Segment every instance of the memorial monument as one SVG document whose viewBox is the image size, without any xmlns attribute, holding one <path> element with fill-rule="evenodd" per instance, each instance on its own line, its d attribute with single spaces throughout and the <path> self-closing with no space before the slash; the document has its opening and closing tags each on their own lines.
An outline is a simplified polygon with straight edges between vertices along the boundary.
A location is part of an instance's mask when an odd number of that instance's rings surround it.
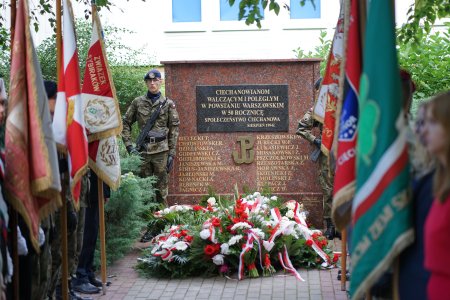
<svg viewBox="0 0 450 300">
<path fill-rule="evenodd" d="M 322 229 L 322 195 L 318 180 L 319 165 L 309 160 L 309 155 L 315 148 L 295 134 L 298 121 L 309 108 L 313 106 L 314 92 L 314 83 L 319 77 L 319 60 L 313 59 L 293 60 L 215 61 L 169 61 L 163 62 L 165 70 L 166 93 L 170 98 L 175 100 L 180 118 L 180 132 L 174 169 L 170 174 L 168 204 L 197 203 L 203 195 L 207 194 L 210 186 L 218 195 L 232 195 L 236 183 L 241 193 L 245 187 L 252 191 L 261 191 L 265 185 L 270 187 L 273 194 L 288 200 L 293 199 L 303 202 L 306 210 L 310 211 L 309 220 L 317 227 Z"/>
</svg>

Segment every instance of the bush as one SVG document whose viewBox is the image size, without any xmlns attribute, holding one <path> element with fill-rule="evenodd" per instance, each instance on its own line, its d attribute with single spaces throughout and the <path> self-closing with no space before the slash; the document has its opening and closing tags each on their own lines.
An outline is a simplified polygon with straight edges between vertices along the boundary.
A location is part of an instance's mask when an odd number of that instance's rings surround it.
<svg viewBox="0 0 450 300">
<path fill-rule="evenodd" d="M 120 186 L 117 191 L 112 191 L 110 199 L 105 206 L 106 250 L 108 265 L 121 258 L 130 250 L 140 235 L 142 229 L 146 224 L 146 213 L 153 207 L 159 207 L 159 203 L 154 203 L 155 193 L 153 186 L 156 181 L 156 177 L 141 178 L 133 173 L 140 169 L 140 160 L 138 156 L 121 157 L 122 176 Z M 96 265 L 100 267 L 100 252 L 99 254 L 100 243 L 97 243 Z"/>
</svg>

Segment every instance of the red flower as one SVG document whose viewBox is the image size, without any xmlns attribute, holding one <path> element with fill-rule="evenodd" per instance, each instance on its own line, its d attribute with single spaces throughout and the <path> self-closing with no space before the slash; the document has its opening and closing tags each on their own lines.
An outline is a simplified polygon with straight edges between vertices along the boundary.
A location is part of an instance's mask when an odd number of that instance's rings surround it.
<svg viewBox="0 0 450 300">
<path fill-rule="evenodd" d="M 188 236 L 185 236 L 184 240 L 189 243 L 192 242 L 193 238 L 193 236 L 192 236 L 186 235 Z"/>
<path fill-rule="evenodd" d="M 336 263 L 339 259 L 339 254 L 334 254 L 333 259 L 333 263 Z"/>
<path fill-rule="evenodd" d="M 256 269 L 255 263 L 254 262 L 248 265 L 248 270 L 250 271 Z"/>
<path fill-rule="evenodd" d="M 218 244 L 209 244 L 204 247 L 204 253 L 209 256 L 213 256 L 219 253 L 220 249 L 220 245 Z"/>
<path fill-rule="evenodd" d="M 187 230 L 181 230 L 180 235 L 181 236 L 186 236 L 188 232 Z"/>
<path fill-rule="evenodd" d="M 213 255 L 215 250 L 213 246 L 214 245 L 206 245 L 204 248 L 204 253 L 209 256 L 212 256 Z"/>
<path fill-rule="evenodd" d="M 313 241 L 310 239 L 308 239 L 305 244 L 306 244 L 306 245 L 311 247 L 313 245 Z"/>
<path fill-rule="evenodd" d="M 236 206 L 235 212 L 238 216 L 239 215 L 245 212 L 246 211 L 242 208 L 237 208 Z"/>
<path fill-rule="evenodd" d="M 211 222 L 211 224 L 215 227 L 219 227 L 221 223 L 219 218 L 213 218 Z"/>
<path fill-rule="evenodd" d="M 203 207 L 199 205 L 194 205 L 193 208 L 194 211 L 202 211 L 203 209 Z"/>
<path fill-rule="evenodd" d="M 271 264 L 270 257 L 268 253 L 265 254 L 264 265 L 266 268 L 270 266 Z"/>
</svg>

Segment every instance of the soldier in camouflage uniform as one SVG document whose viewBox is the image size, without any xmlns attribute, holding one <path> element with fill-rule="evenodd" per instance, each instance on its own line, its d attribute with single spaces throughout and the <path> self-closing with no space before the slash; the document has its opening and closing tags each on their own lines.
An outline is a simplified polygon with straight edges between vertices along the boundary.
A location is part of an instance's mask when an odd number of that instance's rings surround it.
<svg viewBox="0 0 450 300">
<path fill-rule="evenodd" d="M 320 167 L 319 180 L 323 194 L 323 217 L 326 223 L 326 227 L 325 236 L 331 240 L 335 238 L 335 228 L 331 218 L 332 198 L 334 176 L 334 172 L 330 172 L 328 158 L 320 151 L 321 143 L 322 124 L 313 118 L 313 110 L 311 107 L 305 114 L 298 124 L 298 127 L 296 133 L 301 136 L 312 144 L 313 144 L 318 148 L 312 153 L 314 154 L 318 151 L 318 158 L 315 154 L 310 156 L 316 163 L 317 159 Z M 313 129 L 318 127 L 320 133 L 317 138 L 313 133 Z M 314 84 L 317 91 L 320 86 L 321 78 Z"/>
<path fill-rule="evenodd" d="M 168 173 L 171 170 L 176 152 L 176 147 L 178 136 L 179 118 L 174 101 L 162 96 L 160 90 L 162 82 L 161 74 L 157 69 L 152 69 L 143 77 L 148 89 L 147 94 L 134 99 L 128 109 L 123 118 L 123 125 L 122 138 L 129 154 L 141 155 L 143 162 L 141 169 L 141 177 L 145 177 L 153 175 L 157 176 L 156 190 L 156 196 L 158 201 L 167 205 L 166 199 L 168 194 Z M 161 110 L 153 126 L 147 135 L 145 143 L 141 149 L 137 149 L 133 145 L 131 138 L 132 125 L 137 122 L 141 132 L 147 122 L 162 103 L 163 104 Z"/>
</svg>

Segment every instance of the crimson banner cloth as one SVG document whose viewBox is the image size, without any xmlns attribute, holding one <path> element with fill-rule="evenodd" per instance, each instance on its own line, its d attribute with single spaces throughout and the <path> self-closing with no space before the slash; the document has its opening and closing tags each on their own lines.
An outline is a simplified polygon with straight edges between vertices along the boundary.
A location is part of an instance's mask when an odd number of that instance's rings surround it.
<svg viewBox="0 0 450 300">
<path fill-rule="evenodd" d="M 61 204 L 60 193 L 61 189 L 56 146 L 52 130 L 52 123 L 39 62 L 38 62 L 29 27 L 28 4 L 25 0 L 18 1 L 11 65 L 10 96 L 6 123 L 5 142 L 5 179 L 4 183 L 8 200 L 13 207 L 23 218 L 29 228 L 32 245 L 39 252 L 38 240 L 40 219 L 45 218 Z"/>
<path fill-rule="evenodd" d="M 71 191 L 75 206 L 78 207 L 80 194 L 80 178 L 85 173 L 88 162 L 88 151 L 87 138 L 84 121 L 80 84 L 80 76 L 79 69 L 72 8 L 70 0 L 63 0 L 63 48 L 62 67 L 58 79 L 58 90 L 53 123 L 53 127 L 56 141 L 61 149 L 66 150 L 68 158 Z"/>
<path fill-rule="evenodd" d="M 350 292 L 352 299 L 361 299 L 386 270 L 388 270 L 399 253 L 413 241 L 412 214 L 412 205 L 408 193 L 410 185 L 410 177 L 406 138 L 407 134 L 407 122 L 402 109 L 402 89 L 397 56 L 393 5 L 391 1 L 381 0 L 372 0 L 369 7 L 363 55 L 363 71 L 360 81 L 360 112 L 358 124 L 356 193 L 353 201 L 352 212 L 353 229 L 351 258 L 352 266 Z"/>
<path fill-rule="evenodd" d="M 358 0 L 351 0 L 350 19 L 348 38 L 345 71 L 344 96 L 339 124 L 336 166 L 334 181 L 333 199 L 332 214 L 335 225 L 339 230 L 343 230 L 349 223 L 351 219 L 351 200 L 353 199 L 355 190 L 355 173 L 357 126 L 358 122 L 358 108 L 359 82 L 361 74 L 361 50 L 360 35 L 359 12 Z"/>
</svg>

